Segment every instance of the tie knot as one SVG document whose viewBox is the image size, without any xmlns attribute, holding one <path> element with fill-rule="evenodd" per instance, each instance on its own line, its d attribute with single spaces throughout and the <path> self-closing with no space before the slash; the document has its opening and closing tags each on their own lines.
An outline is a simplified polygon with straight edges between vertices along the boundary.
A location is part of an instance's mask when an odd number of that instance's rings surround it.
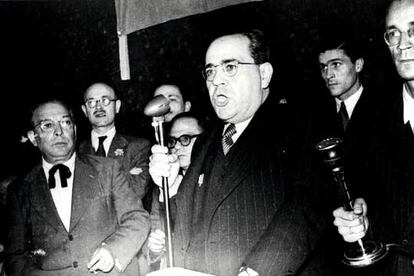
<svg viewBox="0 0 414 276">
<path fill-rule="evenodd" d="M 59 170 L 59 172 L 61 183 L 62 188 L 67 187 L 67 183 L 66 179 L 68 179 L 71 175 L 71 173 L 68 167 L 62 164 L 58 164 L 54 166 L 49 170 L 49 188 L 55 188 L 56 186 L 55 178 L 54 177 L 55 173 Z"/>
<path fill-rule="evenodd" d="M 106 140 L 107 136 L 100 136 L 99 138 L 98 136 L 99 144 L 101 144 Z"/>
<path fill-rule="evenodd" d="M 106 140 L 107 136 L 100 136 L 99 138 L 98 136 L 99 142 L 99 143 L 96 153 L 97 156 L 106 157 L 106 153 L 103 145 L 103 142 Z"/>
<path fill-rule="evenodd" d="M 232 123 L 228 125 L 223 135 L 222 140 L 223 151 L 225 155 L 226 155 L 229 150 L 234 143 L 232 136 L 237 132 L 236 129 L 235 125 Z"/>
</svg>

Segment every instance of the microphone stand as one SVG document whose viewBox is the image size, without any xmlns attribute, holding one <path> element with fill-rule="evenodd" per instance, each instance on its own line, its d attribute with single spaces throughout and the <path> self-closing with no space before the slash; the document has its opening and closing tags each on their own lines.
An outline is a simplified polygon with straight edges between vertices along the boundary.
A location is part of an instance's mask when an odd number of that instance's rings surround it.
<svg viewBox="0 0 414 276">
<path fill-rule="evenodd" d="M 342 138 L 328 138 L 323 140 L 316 145 L 316 149 L 321 155 L 323 161 L 330 169 L 335 182 L 338 187 L 343 207 L 347 211 L 353 211 L 353 206 L 352 201 L 346 184 L 344 175 Z M 389 247 L 384 245 L 382 242 L 370 240 L 363 242 L 360 238 L 357 242 L 356 246 L 348 248 L 344 253 L 342 261 L 344 264 L 353 267 L 364 267 L 373 264 L 382 259 L 387 255 Z"/>
<path fill-rule="evenodd" d="M 167 251 L 167 267 L 174 267 L 173 254 L 172 238 L 171 221 L 170 205 L 169 196 L 169 192 L 168 177 L 162 177 L 162 189 L 164 201 L 165 215 L 165 223 L 166 237 L 167 243 L 166 241 Z M 164 146 L 164 139 L 163 128 L 164 116 L 160 116 L 158 117 L 153 117 L 152 126 L 154 127 L 155 137 L 156 140 L 159 145 Z"/>
</svg>

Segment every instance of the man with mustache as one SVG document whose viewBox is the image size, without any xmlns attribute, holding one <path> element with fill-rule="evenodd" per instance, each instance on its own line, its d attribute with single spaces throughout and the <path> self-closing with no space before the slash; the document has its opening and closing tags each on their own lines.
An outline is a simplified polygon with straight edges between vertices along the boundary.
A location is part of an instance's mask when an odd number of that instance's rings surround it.
<svg viewBox="0 0 414 276">
<path fill-rule="evenodd" d="M 374 275 L 410 275 L 414 273 L 414 269 L 412 261 L 414 254 L 414 189 L 414 136 L 413 132 L 414 118 L 414 0 L 394 0 L 389 7 L 385 22 L 384 40 L 388 47 L 396 69 L 403 82 L 395 91 L 389 91 L 386 108 L 373 141 L 371 150 L 372 160 L 369 173 L 370 180 L 366 184 L 366 189 L 361 198 L 355 200 L 353 212 L 346 212 L 342 207 L 334 210 L 335 224 L 346 242 L 353 242 L 364 237 L 371 232 L 374 238 L 385 243 L 395 244 L 399 245 L 399 250 L 395 251 L 391 250 L 390 257 L 385 264 L 384 269 Z"/>
<path fill-rule="evenodd" d="M 311 256 L 326 224 L 325 218 L 314 211 L 309 195 L 319 193 L 304 181 L 299 166 L 291 166 L 290 161 L 301 161 L 295 157 L 290 138 L 290 116 L 285 109 L 286 105 L 277 104 L 269 99 L 273 67 L 270 61 L 270 49 L 262 32 L 258 30 L 251 31 L 228 34 L 217 38 L 209 45 L 205 58 L 205 66 L 202 72 L 208 89 L 211 104 L 222 123 L 198 137 L 193 148 L 190 165 L 176 193 L 170 193 L 174 227 L 173 243 L 175 266 L 182 267 L 219 276 L 252 275 L 270 276 L 281 275 L 302 275 L 311 264 Z M 168 148 L 154 145 L 150 159 L 150 173 L 157 185 L 161 185 L 161 176 L 168 177 L 171 185 L 178 175 L 179 162 L 177 155 L 168 152 Z M 315 271 L 313 275 L 322 275 Z"/>
<path fill-rule="evenodd" d="M 146 239 L 149 229 L 148 213 L 144 210 L 141 202 L 130 186 L 118 162 L 114 160 L 90 155 L 83 155 L 76 152 L 76 128 L 72 111 L 61 101 L 51 100 L 39 104 L 32 112 L 32 128 L 27 132 L 31 143 L 38 148 L 42 155 L 41 163 L 37 166 L 21 181 L 14 183 L 8 191 L 7 206 L 7 235 L 5 267 L 7 275 L 25 275 L 52 276 L 89 275 L 100 272 L 110 275 L 138 275 L 138 262 L 135 257 Z"/>
<path fill-rule="evenodd" d="M 94 83 L 85 90 L 84 97 L 84 102 L 82 106 L 82 110 L 92 126 L 91 138 L 81 142 L 79 149 L 81 153 L 97 155 L 113 158 L 119 160 L 123 168 L 127 174 L 128 180 L 136 193 L 142 199 L 147 192 L 149 180 L 150 180 L 148 169 L 148 160 L 150 148 L 150 144 L 148 140 L 140 137 L 134 137 L 118 133 L 115 126 L 115 116 L 119 113 L 121 106 L 121 101 L 117 96 L 114 89 L 105 83 Z"/>
</svg>

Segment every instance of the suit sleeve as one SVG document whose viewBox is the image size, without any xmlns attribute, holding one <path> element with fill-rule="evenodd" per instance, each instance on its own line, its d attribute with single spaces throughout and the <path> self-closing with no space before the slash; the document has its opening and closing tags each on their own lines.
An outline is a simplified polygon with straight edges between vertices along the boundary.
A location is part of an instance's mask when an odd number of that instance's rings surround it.
<svg viewBox="0 0 414 276">
<path fill-rule="evenodd" d="M 150 179 L 149 168 L 150 145 L 149 141 L 143 139 L 129 145 L 132 147 L 130 159 L 131 159 L 128 170 L 127 178 L 133 189 L 141 200 L 146 194 L 148 192 Z"/>
<path fill-rule="evenodd" d="M 5 268 L 7 275 L 21 275 L 23 268 L 28 261 L 27 255 L 29 241 L 27 240 L 30 229 L 28 229 L 27 216 L 27 209 L 23 201 L 23 196 L 20 196 L 13 183 L 8 189 L 6 210 L 7 218 L 7 237 L 5 245 Z"/>
<path fill-rule="evenodd" d="M 118 226 L 116 230 L 113 234 L 103 241 L 116 259 L 120 262 L 121 265 L 124 271 L 127 266 L 136 255 L 144 243 L 147 238 L 150 227 L 149 216 L 147 212 L 144 209 L 141 201 L 133 191 L 129 185 L 124 173 L 117 162 L 113 162 L 114 165 L 112 169 L 113 170 L 111 182 L 112 182 L 112 192 L 113 202 L 116 214 L 117 214 Z"/>
</svg>

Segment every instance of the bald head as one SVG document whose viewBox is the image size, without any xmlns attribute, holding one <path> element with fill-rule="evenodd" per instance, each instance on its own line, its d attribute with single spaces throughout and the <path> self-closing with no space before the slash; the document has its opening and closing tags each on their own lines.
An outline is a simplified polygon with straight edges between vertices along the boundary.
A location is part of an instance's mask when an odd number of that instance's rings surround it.
<svg viewBox="0 0 414 276">
<path fill-rule="evenodd" d="M 104 83 L 94 83 L 87 88 L 84 94 L 84 101 L 86 101 L 88 99 L 89 95 L 94 93 L 96 92 L 103 91 L 107 93 L 105 94 L 109 94 L 115 98 L 116 98 L 116 94 L 114 89 L 108 85 Z"/>
</svg>

